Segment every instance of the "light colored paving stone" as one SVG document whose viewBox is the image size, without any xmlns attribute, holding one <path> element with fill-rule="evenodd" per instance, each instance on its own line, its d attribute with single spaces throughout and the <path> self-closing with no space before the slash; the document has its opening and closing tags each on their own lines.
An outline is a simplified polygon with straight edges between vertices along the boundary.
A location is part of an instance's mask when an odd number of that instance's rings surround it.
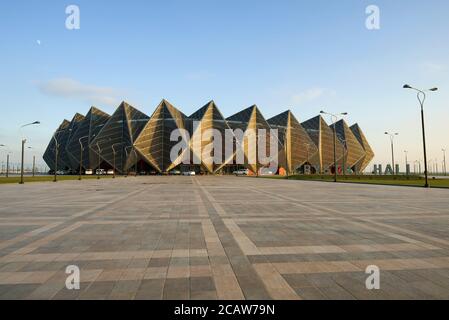
<svg viewBox="0 0 449 320">
<path fill-rule="evenodd" d="M 449 292 L 449 195 L 447 190 L 392 187 L 246 178 L 206 177 L 144 177 L 110 180 L 73 181 L 19 185 L 0 185 L 0 276 L 0 299 L 448 299 Z M 76 264 L 81 270 L 81 291 L 67 290 L 65 267 Z M 367 265 L 377 265 L 381 271 L 381 290 L 369 291 L 365 287 Z"/>
</svg>

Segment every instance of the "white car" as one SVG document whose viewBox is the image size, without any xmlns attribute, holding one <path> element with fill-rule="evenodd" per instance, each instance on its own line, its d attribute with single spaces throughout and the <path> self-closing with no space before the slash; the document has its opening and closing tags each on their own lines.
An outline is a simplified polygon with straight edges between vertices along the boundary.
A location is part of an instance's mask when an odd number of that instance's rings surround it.
<svg viewBox="0 0 449 320">
<path fill-rule="evenodd" d="M 260 171 L 260 175 L 265 176 L 274 175 L 273 171 L 270 170 L 265 168 L 262 168 Z"/>
<path fill-rule="evenodd" d="M 109 169 L 108 171 L 107 169 L 107 175 L 114 175 L 114 170 L 113 169 Z"/>
<path fill-rule="evenodd" d="M 195 176 L 196 175 L 195 171 L 187 171 L 182 173 L 184 174 L 182 175 L 187 176 Z"/>
<path fill-rule="evenodd" d="M 85 171 L 85 175 L 93 175 L 93 170 L 91 169 L 86 169 Z"/>
<path fill-rule="evenodd" d="M 237 176 L 248 175 L 249 175 L 249 169 L 242 169 L 240 170 L 234 171 L 233 174 Z"/>
<path fill-rule="evenodd" d="M 96 175 L 105 175 L 106 174 L 106 170 L 104 169 L 97 169 L 96 171 Z"/>
</svg>

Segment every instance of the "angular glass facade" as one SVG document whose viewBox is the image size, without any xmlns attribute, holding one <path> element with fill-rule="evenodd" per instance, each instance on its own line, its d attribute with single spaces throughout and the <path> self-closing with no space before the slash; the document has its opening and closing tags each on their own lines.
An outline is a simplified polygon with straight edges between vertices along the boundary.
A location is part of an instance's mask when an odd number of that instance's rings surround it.
<svg viewBox="0 0 449 320">
<path fill-rule="evenodd" d="M 317 162 L 313 163 L 314 166 L 318 168 L 317 172 L 322 173 L 332 171 L 334 167 L 334 135 L 333 130 L 327 124 L 321 115 L 301 123 L 302 125 L 313 141 L 318 148 L 318 157 Z M 336 146 L 336 159 L 337 165 L 343 157 L 342 151 L 345 149 L 337 137 Z"/>
<path fill-rule="evenodd" d="M 268 120 L 268 122 L 272 128 L 278 129 L 279 140 L 284 147 L 287 156 L 288 172 L 295 172 L 301 169 L 304 164 L 311 164 L 312 162 L 316 162 L 318 155 L 318 148 L 302 126 L 294 116 L 291 111 L 287 111 Z"/>
<path fill-rule="evenodd" d="M 121 173 L 125 172 L 138 162 L 139 157 L 134 149 L 134 143 L 142 130 L 148 121 L 149 117 L 131 106 L 125 102 L 122 103 L 91 142 L 89 147 L 95 158 L 90 165 L 94 168 L 100 168 L 105 169 L 114 168 L 117 172 Z"/>
<path fill-rule="evenodd" d="M 64 120 L 54 135 L 58 143 L 58 164 L 56 169 L 55 162 L 56 143 L 52 137 L 44 154 L 44 160 L 52 170 L 67 170 L 78 173 L 80 165 L 81 144 L 84 150 L 82 154 L 82 169 L 113 169 L 119 173 L 125 173 L 133 168 L 143 173 L 165 173 L 174 169 L 191 170 L 212 174 L 221 173 L 232 173 L 235 169 L 247 168 L 253 174 L 268 166 L 267 161 L 277 158 L 277 173 L 303 172 L 305 164 L 312 165 L 314 173 L 330 173 L 336 168 L 350 168 L 357 173 L 363 172 L 375 156 L 358 124 L 349 127 L 343 119 L 335 124 L 337 135 L 336 151 L 337 166 L 334 166 L 334 141 L 333 126 L 328 126 L 321 115 L 300 123 L 290 111 L 284 112 L 266 121 L 256 104 L 226 119 L 212 100 L 188 117 L 167 101 L 163 99 L 150 118 L 124 101 L 111 116 L 94 107 L 90 109 L 86 116 L 76 114 L 71 122 Z M 171 152 L 183 139 L 186 143 L 186 147 L 171 159 Z M 266 131 L 266 141 L 262 143 L 266 150 L 259 150 L 258 141 L 263 138 L 259 134 L 260 128 Z M 277 154 L 270 154 L 270 140 L 277 144 Z M 211 129 L 221 136 L 221 144 L 216 142 L 214 136 L 210 135 Z M 270 129 L 277 129 L 277 135 L 270 138 Z M 226 132 L 232 139 L 232 143 L 226 143 Z M 172 132 L 175 134 L 176 141 L 171 141 Z M 188 157 L 190 163 L 184 163 Z M 218 151 L 222 152 L 219 160 Z M 265 156 L 264 162 L 260 157 Z"/>
<path fill-rule="evenodd" d="M 89 148 L 89 146 L 93 140 L 103 127 L 110 117 L 109 115 L 94 107 L 92 107 L 83 120 L 79 123 L 78 128 L 75 133 L 71 135 L 66 147 L 66 151 L 71 161 L 72 168 L 79 168 L 80 164 L 80 156 L 83 160 L 82 167 L 83 170 L 93 168 L 95 167 L 95 156 Z M 82 156 L 81 154 L 81 150 L 83 150 Z"/>
<path fill-rule="evenodd" d="M 270 131 L 271 127 L 265 119 L 256 105 L 254 105 L 226 119 L 229 125 L 233 130 L 238 129 L 242 130 L 245 133 L 243 141 L 243 146 L 237 146 L 234 148 L 243 148 L 244 160 L 245 165 L 253 174 L 259 171 L 263 167 L 267 167 L 267 161 L 262 162 L 259 158 L 260 153 L 265 154 L 268 159 L 275 157 L 276 155 L 272 154 L 270 149 L 271 133 Z M 275 136 L 273 139 L 278 145 L 278 154 L 277 154 L 279 166 L 285 168 L 285 157 L 284 148 L 279 141 L 279 137 Z M 259 146 L 259 130 L 265 130 L 266 136 L 264 147 L 265 147 L 265 153 L 261 150 L 258 150 Z M 252 157 L 257 157 L 257 159 L 252 159 Z"/>
<path fill-rule="evenodd" d="M 358 172 L 360 172 L 366 169 L 371 161 L 373 160 L 375 155 L 364 134 L 358 124 L 354 124 L 354 125 L 350 127 L 350 129 L 363 149 L 365 153 L 365 156 L 358 162 L 356 166 L 358 167 Z"/>
<path fill-rule="evenodd" d="M 54 171 L 62 170 L 69 167 L 69 164 L 63 162 L 63 158 L 64 150 L 61 146 L 61 141 L 64 141 L 64 137 L 66 136 L 66 131 L 69 130 L 70 125 L 70 121 L 64 120 L 55 132 L 50 141 L 44 153 L 43 158 L 46 163 L 50 169 Z M 57 159 L 56 158 L 56 151 L 58 152 Z"/>
<path fill-rule="evenodd" d="M 340 151 L 342 156 L 340 164 L 341 168 L 346 168 L 346 173 L 349 169 L 355 172 L 359 172 L 360 167 L 359 163 L 363 160 L 365 156 L 365 152 L 362 146 L 357 139 L 347 124 L 344 120 L 339 120 L 335 125 L 337 136 L 339 140 L 343 147 Z M 332 130 L 334 125 L 331 125 Z"/>
<path fill-rule="evenodd" d="M 185 123 L 186 116 L 167 101 L 163 100 L 157 108 L 146 124 L 138 138 L 136 140 L 134 146 L 140 156 L 159 173 L 167 172 L 181 163 L 182 160 L 181 155 L 173 163 L 170 159 L 170 152 L 172 148 L 178 142 L 170 141 L 170 137 L 172 132 L 177 129 L 186 130 Z"/>
</svg>

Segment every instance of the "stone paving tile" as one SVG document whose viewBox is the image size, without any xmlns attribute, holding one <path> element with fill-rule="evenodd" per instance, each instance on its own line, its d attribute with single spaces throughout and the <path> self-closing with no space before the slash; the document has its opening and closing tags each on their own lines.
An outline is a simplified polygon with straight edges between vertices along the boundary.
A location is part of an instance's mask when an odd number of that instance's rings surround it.
<svg viewBox="0 0 449 320">
<path fill-rule="evenodd" d="M 189 299 L 189 294 L 190 290 L 189 289 L 190 284 L 188 278 L 170 279 L 167 278 L 164 285 L 163 296 L 164 299 L 173 300 L 184 300 Z"/>
<path fill-rule="evenodd" d="M 158 279 L 142 280 L 140 284 L 140 286 L 136 294 L 135 299 L 140 300 L 161 300 L 163 297 L 163 293 L 165 281 L 165 278 L 161 278 L 163 279 Z"/>
<path fill-rule="evenodd" d="M 33 291 L 40 285 L 36 284 L 22 284 L 18 285 L 0 285 L 0 300 L 17 300 L 24 299 L 28 296 L 30 291 Z"/>
<path fill-rule="evenodd" d="M 107 298 L 111 293 L 114 288 L 116 282 L 114 281 L 97 281 L 93 282 L 80 294 L 79 299 L 84 300 L 102 300 L 107 299 Z"/>
<path fill-rule="evenodd" d="M 0 186 L 0 203 L 7 204 L 0 208 L 0 299 L 289 299 L 449 299 L 449 198 L 446 190 L 408 188 L 263 179 L 206 176 L 202 177 L 141 177 L 129 179 L 50 183 Z M 365 268 L 370 264 L 379 265 L 381 272 L 381 290 L 367 290 Z M 65 267 L 76 264 L 81 270 L 81 290 L 67 290 Z M 64 203 L 54 203 L 54 197 L 64 199 Z"/>
</svg>

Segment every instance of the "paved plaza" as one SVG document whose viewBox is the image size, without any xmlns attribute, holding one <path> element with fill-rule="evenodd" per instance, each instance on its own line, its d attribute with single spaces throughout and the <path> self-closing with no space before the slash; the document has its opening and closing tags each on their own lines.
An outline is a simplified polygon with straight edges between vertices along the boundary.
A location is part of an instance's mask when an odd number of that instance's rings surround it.
<svg viewBox="0 0 449 320">
<path fill-rule="evenodd" d="M 0 299 L 449 299 L 449 190 L 293 181 L 257 178 L 217 177 L 148 176 L 111 179 L 18 185 L 0 185 Z M 79 290 L 68 290 L 65 285 L 68 265 L 77 265 L 81 271 L 81 285 Z M 367 290 L 365 268 L 375 264 L 381 271 L 380 290 Z"/>
</svg>

